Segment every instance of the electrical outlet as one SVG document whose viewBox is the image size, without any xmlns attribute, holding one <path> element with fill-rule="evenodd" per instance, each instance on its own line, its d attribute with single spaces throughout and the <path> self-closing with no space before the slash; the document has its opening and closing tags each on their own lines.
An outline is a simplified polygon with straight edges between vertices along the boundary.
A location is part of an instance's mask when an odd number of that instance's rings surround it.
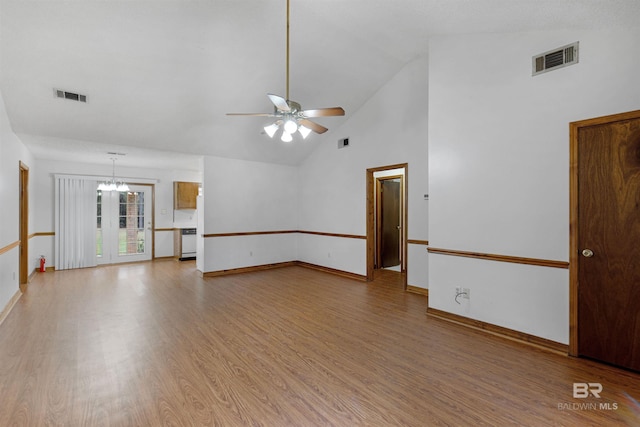
<svg viewBox="0 0 640 427">
<path fill-rule="evenodd" d="M 249 256 L 253 256 L 253 252 L 251 250 L 249 254 L 251 255 Z"/>
<path fill-rule="evenodd" d="M 331 258 L 331 254 L 330 251 L 328 254 L 328 258 Z"/>
</svg>

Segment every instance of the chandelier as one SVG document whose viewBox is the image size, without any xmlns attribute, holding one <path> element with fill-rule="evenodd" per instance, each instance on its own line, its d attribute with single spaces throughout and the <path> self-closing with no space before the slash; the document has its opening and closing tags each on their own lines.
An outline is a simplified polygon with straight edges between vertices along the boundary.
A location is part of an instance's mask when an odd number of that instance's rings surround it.
<svg viewBox="0 0 640 427">
<path fill-rule="evenodd" d="M 116 158 L 111 158 L 113 164 L 112 171 L 112 178 L 107 180 L 103 182 L 98 185 L 98 190 L 103 191 L 107 191 L 107 192 L 111 191 L 128 192 L 129 188 L 127 184 L 122 180 L 116 181 L 115 176 L 115 164 Z"/>
</svg>

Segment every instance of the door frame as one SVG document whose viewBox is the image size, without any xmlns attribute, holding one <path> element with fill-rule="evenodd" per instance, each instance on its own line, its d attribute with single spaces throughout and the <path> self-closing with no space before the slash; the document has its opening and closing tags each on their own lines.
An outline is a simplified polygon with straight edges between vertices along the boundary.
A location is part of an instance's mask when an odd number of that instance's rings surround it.
<svg viewBox="0 0 640 427">
<path fill-rule="evenodd" d="M 29 274 L 28 268 L 29 254 L 28 244 L 29 238 L 29 167 L 21 161 L 19 161 L 19 239 L 20 243 L 19 258 L 19 288 L 21 292 L 25 292 L 28 286 Z"/>
<path fill-rule="evenodd" d="M 376 181 L 373 173 L 377 172 L 395 169 L 404 169 L 404 174 L 403 187 L 401 190 L 403 209 L 402 250 L 401 270 L 406 273 L 407 262 L 407 258 L 408 202 L 408 163 L 390 165 L 366 169 L 366 273 L 367 281 L 373 281 L 374 279 L 376 245 L 375 232 L 375 217 L 376 213 L 375 202 L 376 193 L 375 191 Z M 407 284 L 407 275 L 403 274 L 403 285 L 406 290 Z"/>
<path fill-rule="evenodd" d="M 578 332 L 579 328 L 578 319 L 578 299 L 579 295 L 578 270 L 580 260 L 578 243 L 579 239 L 578 232 L 579 214 L 579 184 L 578 180 L 579 152 L 579 132 L 581 128 L 627 120 L 640 118 L 640 110 L 605 116 L 573 122 L 570 123 L 570 183 L 569 187 L 570 197 L 570 218 L 569 271 L 569 355 L 574 356 L 579 356 L 578 339 Z"/>
</svg>

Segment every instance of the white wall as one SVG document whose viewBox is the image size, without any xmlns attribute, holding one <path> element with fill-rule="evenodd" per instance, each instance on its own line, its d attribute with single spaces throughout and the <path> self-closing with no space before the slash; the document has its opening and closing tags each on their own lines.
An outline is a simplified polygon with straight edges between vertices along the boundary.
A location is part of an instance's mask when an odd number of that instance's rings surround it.
<svg viewBox="0 0 640 427">
<path fill-rule="evenodd" d="M 640 108 L 640 87 L 637 83 L 637 71 L 640 67 L 640 52 L 637 48 L 640 31 L 572 31 L 452 36 L 433 39 L 430 44 L 429 96 L 430 247 L 564 261 L 568 261 L 569 225 L 569 122 Z M 430 254 L 429 261 L 430 306 L 563 343 L 568 343 L 568 270 L 519 265 Z M 531 56 L 575 41 L 580 41 L 580 64 L 531 77 Z M 455 286 L 471 288 L 469 305 L 459 305 L 454 302 Z"/>
<path fill-rule="evenodd" d="M 273 231 L 290 231 L 298 229 L 298 167 L 213 157 L 205 157 L 203 178 L 204 234 L 239 233 Z M 285 262 L 297 260 L 297 244 L 296 233 L 267 234 L 244 236 L 210 237 L 204 239 L 202 272 L 207 272 Z"/>
<path fill-rule="evenodd" d="M 300 234 L 298 237 L 298 259 L 301 261 L 338 270 L 349 272 L 362 276 L 366 276 L 366 239 L 345 238 L 330 236 L 307 234 Z"/>
<path fill-rule="evenodd" d="M 112 165 L 100 165 L 71 162 L 65 162 L 37 159 L 38 166 L 37 173 L 32 174 L 31 190 L 35 197 L 34 216 L 34 232 L 53 232 L 55 228 L 54 220 L 55 216 L 54 207 L 54 174 L 72 174 L 98 176 L 112 176 Z M 116 165 L 116 176 L 130 182 L 136 182 L 136 178 L 142 180 L 155 180 L 155 229 L 172 229 L 174 225 L 173 196 L 173 181 L 201 181 L 201 171 L 149 169 L 125 167 Z M 32 239 L 34 247 L 37 252 L 30 251 L 36 259 L 45 254 L 47 265 L 54 265 L 55 261 L 53 257 L 54 236 L 42 236 Z M 155 231 L 155 257 L 173 256 L 173 231 Z M 193 223 L 195 227 L 195 216 Z"/>
<path fill-rule="evenodd" d="M 416 59 L 405 67 L 374 95 L 362 108 L 355 112 L 346 111 L 347 121 L 339 128 L 331 128 L 330 118 L 322 122 L 332 129 L 323 138 L 321 145 L 300 165 L 300 230 L 364 236 L 366 232 L 366 169 L 408 162 L 408 239 L 428 240 L 427 204 L 422 195 L 428 193 L 427 132 L 428 66 L 426 57 Z M 301 238 L 299 254 L 301 260 L 362 275 L 366 274 L 366 240 L 306 235 Z M 427 254 L 423 245 L 421 250 L 408 250 L 408 277 L 410 285 L 427 288 L 427 275 L 420 265 L 427 265 Z M 341 149 L 337 149 L 337 140 L 349 136 L 350 146 Z M 334 253 L 341 256 L 337 259 Z"/>
<path fill-rule="evenodd" d="M 36 170 L 34 159 L 30 153 L 13 132 L 8 119 L 2 94 L 0 92 L 0 249 L 19 241 L 19 162 L 21 161 L 29 167 L 31 177 Z M 19 288 L 19 246 L 0 254 L 0 310 L 1 312 Z M 29 232 L 33 233 L 33 205 L 34 195 L 30 192 L 29 199 L 30 216 L 29 221 Z M 29 264 L 29 272 L 34 268 L 34 264 Z"/>
</svg>

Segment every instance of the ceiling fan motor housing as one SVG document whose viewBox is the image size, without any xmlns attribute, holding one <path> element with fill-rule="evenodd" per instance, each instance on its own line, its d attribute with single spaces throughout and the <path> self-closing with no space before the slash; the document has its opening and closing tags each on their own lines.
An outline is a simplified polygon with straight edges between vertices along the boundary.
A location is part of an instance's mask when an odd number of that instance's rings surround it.
<svg viewBox="0 0 640 427">
<path fill-rule="evenodd" d="M 294 101 L 288 100 L 287 99 L 287 103 L 291 109 L 291 112 L 294 113 L 301 111 L 302 111 L 301 106 L 300 104 Z"/>
</svg>

